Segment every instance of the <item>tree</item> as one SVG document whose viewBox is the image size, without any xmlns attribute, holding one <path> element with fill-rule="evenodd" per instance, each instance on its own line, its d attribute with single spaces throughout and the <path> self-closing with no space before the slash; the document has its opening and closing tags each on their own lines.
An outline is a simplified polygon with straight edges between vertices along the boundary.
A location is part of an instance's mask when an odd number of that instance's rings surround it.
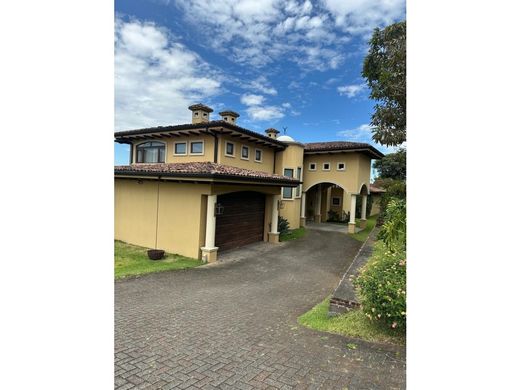
<svg viewBox="0 0 520 390">
<path fill-rule="evenodd" d="M 364 61 L 362 74 L 371 90 L 370 98 L 376 100 L 375 111 L 372 116 L 371 125 L 373 126 L 372 137 L 374 141 L 387 146 L 397 146 L 406 141 L 406 22 L 404 21 L 389 26 L 383 29 L 375 29 L 371 39 L 369 51 Z"/>
<path fill-rule="evenodd" d="M 390 153 L 381 159 L 374 162 L 374 169 L 379 173 L 378 177 L 383 179 L 406 180 L 406 149 L 400 149 L 394 153 Z"/>
</svg>

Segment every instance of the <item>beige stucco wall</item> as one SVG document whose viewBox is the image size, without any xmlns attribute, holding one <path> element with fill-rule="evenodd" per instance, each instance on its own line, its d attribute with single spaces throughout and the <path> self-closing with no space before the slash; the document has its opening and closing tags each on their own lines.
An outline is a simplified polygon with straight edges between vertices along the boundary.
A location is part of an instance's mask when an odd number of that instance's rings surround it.
<svg viewBox="0 0 520 390">
<path fill-rule="evenodd" d="M 372 207 L 370 216 L 381 213 L 380 212 L 380 208 L 381 194 L 377 193 L 379 194 L 371 194 L 372 200 Z"/>
<path fill-rule="evenodd" d="M 304 156 L 304 191 L 306 191 L 315 184 L 322 183 L 331 183 L 339 185 L 349 193 L 358 193 L 363 183 L 368 186 L 370 181 L 371 161 L 369 157 L 359 153 L 346 153 L 324 154 L 310 154 Z M 337 171 L 337 164 L 340 162 L 346 163 L 346 169 L 343 171 Z M 317 167 L 316 171 L 309 171 L 309 163 L 316 163 Z M 330 171 L 324 171 L 322 168 L 325 162 L 330 163 Z"/>
<path fill-rule="evenodd" d="M 209 193 L 211 186 L 202 184 L 186 184 L 143 180 L 141 185 L 137 180 L 115 179 L 115 239 L 149 248 L 155 248 L 156 229 L 157 222 L 157 248 L 190 257 L 199 258 L 200 247 L 205 233 L 205 226 L 200 224 L 205 220 L 203 194 Z M 157 197 L 159 198 L 157 211 Z"/>
<path fill-rule="evenodd" d="M 296 175 L 298 166 L 302 168 L 302 179 L 305 180 L 303 169 L 303 145 L 295 143 L 293 144 L 288 144 L 288 147 L 284 150 L 276 153 L 275 173 L 283 176 L 284 169 L 294 169 L 294 175 Z M 280 211 L 280 215 L 288 220 L 291 229 L 295 229 L 300 227 L 301 199 L 301 190 L 299 196 L 296 198 L 296 187 L 293 190 L 293 195 L 292 199 L 282 199 L 283 207 Z"/>
<path fill-rule="evenodd" d="M 259 171 L 272 173 L 274 164 L 274 150 L 268 147 L 264 147 L 256 143 L 242 140 L 236 137 L 235 138 L 227 136 L 219 136 L 219 149 L 218 162 L 225 165 L 235 166 L 241 168 L 249 169 Z M 235 150 L 234 157 L 232 157 L 225 155 L 225 148 L 226 142 L 232 142 L 235 146 Z M 241 159 L 241 152 L 242 146 L 249 146 L 249 159 Z M 259 149 L 262 150 L 262 162 L 255 162 L 255 149 Z"/>
</svg>

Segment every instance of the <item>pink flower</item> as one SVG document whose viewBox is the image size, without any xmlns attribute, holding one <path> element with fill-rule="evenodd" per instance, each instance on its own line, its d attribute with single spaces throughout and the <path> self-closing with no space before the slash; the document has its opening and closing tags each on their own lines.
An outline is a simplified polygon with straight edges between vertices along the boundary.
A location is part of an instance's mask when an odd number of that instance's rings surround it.
<svg viewBox="0 0 520 390">
<path fill-rule="evenodd" d="M 396 328 L 397 324 L 395 321 L 391 326 L 392 328 Z"/>
</svg>

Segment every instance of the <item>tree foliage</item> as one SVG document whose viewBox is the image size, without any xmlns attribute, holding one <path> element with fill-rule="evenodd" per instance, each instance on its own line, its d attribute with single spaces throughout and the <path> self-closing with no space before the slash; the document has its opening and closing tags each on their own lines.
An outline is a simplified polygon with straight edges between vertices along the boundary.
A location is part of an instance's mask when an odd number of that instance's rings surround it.
<svg viewBox="0 0 520 390">
<path fill-rule="evenodd" d="M 383 179 L 406 180 L 406 149 L 399 149 L 397 152 L 388 154 L 380 160 L 376 160 L 374 163 L 374 167 L 378 172 L 378 177 Z"/>
<path fill-rule="evenodd" d="M 397 146 L 406 141 L 406 22 L 402 21 L 389 26 L 383 29 L 375 29 L 371 39 L 369 51 L 364 61 L 362 74 L 371 90 L 370 97 L 377 101 L 370 125 L 374 126 L 372 137 L 378 143 L 388 146 Z"/>
</svg>

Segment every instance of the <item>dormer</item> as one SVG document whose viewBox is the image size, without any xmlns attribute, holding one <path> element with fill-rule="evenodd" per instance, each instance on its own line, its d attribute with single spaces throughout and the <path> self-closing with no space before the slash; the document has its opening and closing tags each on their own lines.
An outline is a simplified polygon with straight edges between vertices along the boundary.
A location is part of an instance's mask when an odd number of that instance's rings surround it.
<svg viewBox="0 0 520 390">
<path fill-rule="evenodd" d="M 188 107 L 192 112 L 192 122 L 193 124 L 202 123 L 206 123 L 210 121 L 210 114 L 214 110 L 203 104 L 199 103 L 195 104 Z"/>
<path fill-rule="evenodd" d="M 240 115 L 237 113 L 233 111 L 227 110 L 228 111 L 223 111 L 219 113 L 219 114 L 224 121 L 228 123 L 235 124 L 236 124 L 237 119 Z"/>
</svg>

